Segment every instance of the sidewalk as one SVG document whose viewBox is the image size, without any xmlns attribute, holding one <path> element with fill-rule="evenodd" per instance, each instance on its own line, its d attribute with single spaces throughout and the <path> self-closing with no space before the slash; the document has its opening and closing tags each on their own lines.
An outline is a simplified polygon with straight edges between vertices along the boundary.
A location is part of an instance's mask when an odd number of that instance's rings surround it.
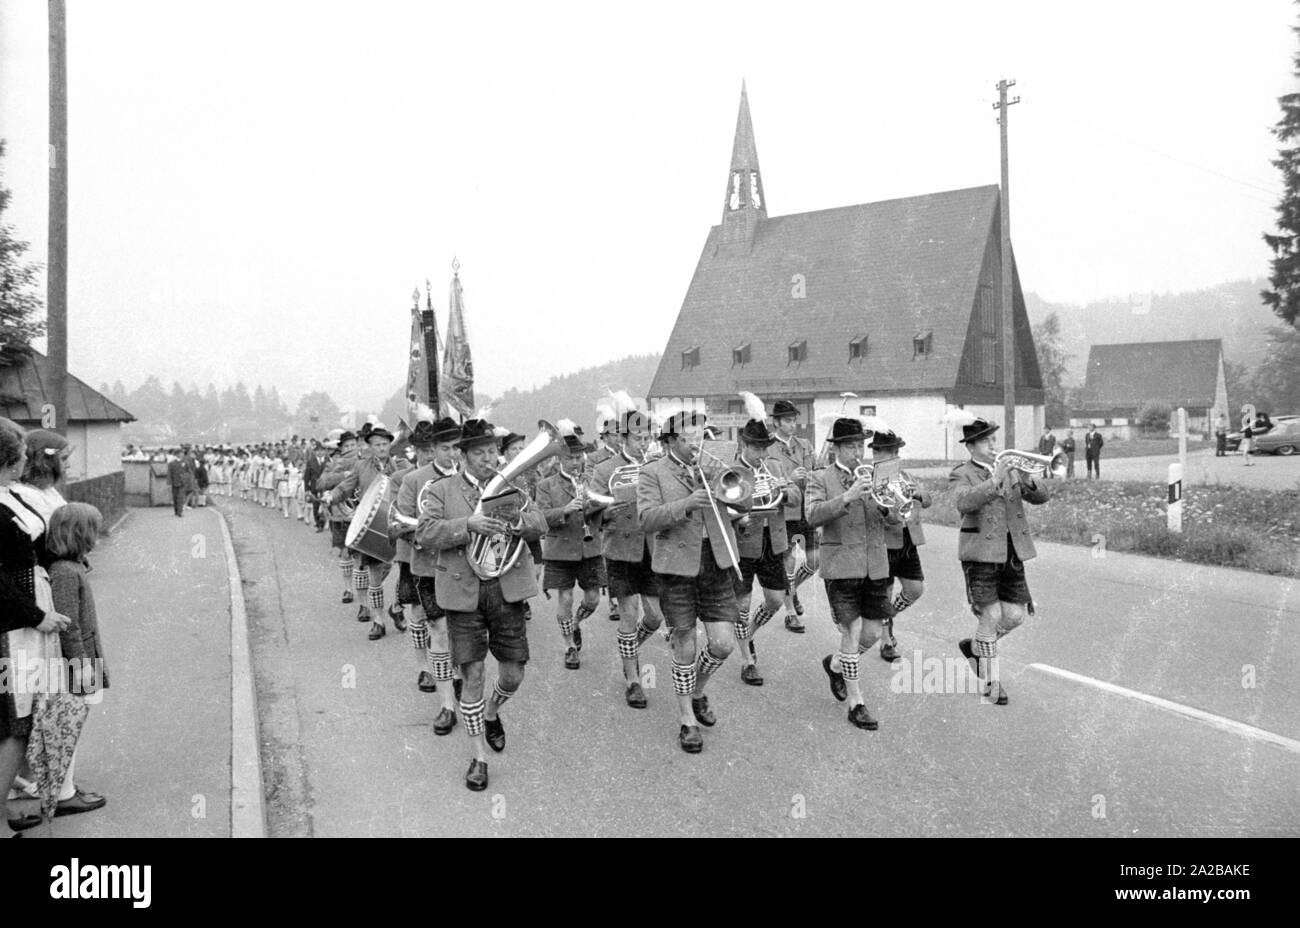
<svg viewBox="0 0 1300 928">
<path fill-rule="evenodd" d="M 108 798 L 108 804 L 98 811 L 54 819 L 55 837 L 228 837 L 231 832 L 231 708 L 230 591 L 218 514 L 206 509 L 188 511 L 178 520 L 169 508 L 131 509 L 116 531 L 91 554 L 93 585 L 111 686 L 90 713 L 78 751 L 77 783 Z M 30 838 L 47 837 L 51 830 L 44 825 L 26 833 Z"/>
</svg>

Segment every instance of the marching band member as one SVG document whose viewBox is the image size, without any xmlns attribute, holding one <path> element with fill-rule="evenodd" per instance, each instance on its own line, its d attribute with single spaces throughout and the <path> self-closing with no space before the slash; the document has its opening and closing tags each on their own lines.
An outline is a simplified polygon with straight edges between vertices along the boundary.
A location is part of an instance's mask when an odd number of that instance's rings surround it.
<svg viewBox="0 0 1300 928">
<path fill-rule="evenodd" d="M 525 540 L 538 538 L 546 528 L 545 518 L 536 507 L 526 505 L 514 527 L 478 510 L 481 492 L 493 475 L 500 441 L 489 422 L 479 419 L 465 421 L 457 446 L 466 456 L 462 474 L 435 482 L 430 489 L 427 508 L 420 514 L 414 540 L 417 545 L 437 552 L 435 587 L 437 604 L 445 610 L 453 662 L 460 667 L 464 681 L 459 710 L 474 753 L 465 780 L 468 789 L 478 791 L 488 788 L 488 774 L 484 741 L 499 753 L 505 746 L 505 734 L 498 710 L 520 687 L 529 655 L 523 603 L 538 592 L 531 557 L 525 548 L 513 566 L 498 579 L 480 580 L 469 564 L 467 551 L 473 535 L 517 534 Z M 498 675 L 490 698 L 484 699 L 484 661 L 489 651 L 498 660 Z"/>
<path fill-rule="evenodd" d="M 538 483 L 536 490 L 537 505 L 546 519 L 547 531 L 542 540 L 544 564 L 543 591 L 558 590 L 556 615 L 566 648 L 563 665 L 568 669 L 578 669 L 580 665 L 579 653 L 582 645 L 581 622 L 594 613 L 599 603 L 601 585 L 601 543 L 599 528 L 592 530 L 590 515 L 595 506 L 586 500 L 585 446 L 571 420 L 561 419 L 557 423 L 565 448 L 561 453 L 559 470 Z M 583 599 L 575 614 L 573 608 L 573 588 L 575 583 L 582 589 Z"/>
<path fill-rule="evenodd" d="M 632 708 L 646 708 L 647 700 L 641 683 L 639 657 L 640 646 L 663 624 L 648 538 L 639 524 L 635 496 L 625 501 L 617 501 L 602 510 L 602 554 L 606 563 L 611 603 L 619 604 L 618 648 L 625 679 L 625 702 Z M 620 442 L 619 454 L 607 458 L 595 467 L 588 484 L 589 493 L 611 495 L 610 480 L 620 468 L 639 468 L 645 465 L 643 454 L 648 435 L 649 421 L 646 415 L 638 411 L 628 395 L 621 391 L 614 395 L 617 409 L 616 426 Z"/>
<path fill-rule="evenodd" d="M 796 435 L 798 411 L 790 401 L 782 399 L 774 403 L 772 416 L 777 438 L 770 457 L 779 462 L 801 492 L 794 502 L 788 496 L 785 508 L 785 533 L 790 542 L 783 561 L 789 589 L 785 601 L 787 613 L 785 619 L 786 628 L 792 632 L 803 633 L 805 629 L 800 619 L 804 612 L 804 608 L 798 597 L 798 587 L 814 575 L 818 568 L 818 535 L 806 522 L 806 500 L 808 480 L 815 468 L 815 453 L 810 443 Z M 802 537 L 805 563 L 796 569 L 795 545 L 797 537 Z"/>
<path fill-rule="evenodd" d="M 891 662 L 899 657 L 893 627 L 896 616 L 920 599 L 924 591 L 924 575 L 918 549 L 925 541 L 921 518 L 921 510 L 932 505 L 932 496 L 916 481 L 911 481 L 916 485 L 912 497 L 915 501 L 908 516 L 903 522 L 886 524 L 886 543 L 888 550 L 891 584 L 896 579 L 899 584 L 899 591 L 892 603 L 892 616 L 884 621 L 880 652 L 881 659 Z M 906 444 L 896 433 L 886 428 L 873 433 L 869 446 L 872 451 L 872 464 L 891 461 L 898 457 L 898 450 Z"/>
<path fill-rule="evenodd" d="M 962 516 L 958 552 L 966 582 L 967 597 L 978 619 L 974 638 L 961 639 L 958 646 L 985 684 L 983 695 L 999 705 L 1006 705 L 1009 697 L 1001 684 L 997 659 L 997 642 L 1035 612 L 1025 575 L 1024 562 L 1037 555 L 1022 503 L 1043 504 L 1050 495 L 1035 477 L 1009 467 L 1006 460 L 994 463 L 996 452 L 994 435 L 1000 427 L 959 409 L 948 420 L 962 426 L 962 441 L 972 458 L 952 470 L 949 481 L 955 507 Z"/>
<path fill-rule="evenodd" d="M 597 428 L 598 436 L 596 447 L 588 454 L 587 467 L 593 469 L 606 461 L 619 455 L 620 445 L 617 416 L 612 406 L 606 400 L 597 404 L 598 416 Z M 602 588 L 608 590 L 609 606 L 609 621 L 620 622 L 619 602 L 617 596 L 609 586 L 609 575 L 608 564 L 602 556 L 601 571 Z"/>
<path fill-rule="evenodd" d="M 403 459 L 394 459 L 390 454 L 390 446 L 394 435 L 383 426 L 366 423 L 365 431 L 368 454 L 359 453 L 353 465 L 337 483 L 331 484 L 329 474 L 321 480 L 331 492 L 331 502 L 337 502 L 347 498 L 354 490 L 362 497 L 376 478 L 382 475 L 400 481 L 411 465 Z M 384 611 L 384 597 L 383 584 L 392 566 L 361 552 L 355 552 L 354 577 L 359 593 L 364 591 L 367 595 L 358 612 L 358 621 L 372 621 L 368 639 L 377 640 L 387 634 L 382 618 Z M 399 632 L 405 631 L 405 620 L 399 614 L 391 616 Z"/>
<path fill-rule="evenodd" d="M 661 610 L 671 631 L 672 675 L 679 706 L 679 744 L 688 754 L 701 752 L 704 740 L 697 723 L 710 727 L 717 722 L 704 691 L 708 681 L 735 648 L 734 625 L 739 618 L 733 583 L 735 565 L 727 549 L 735 550 L 735 534 L 723 503 L 717 502 L 722 518 L 713 518 L 711 501 L 716 502 L 710 487 L 699 482 L 701 474 L 697 459 L 706 419 L 703 414 L 686 411 L 669 416 L 660 425 L 660 438 L 666 454 L 641 469 L 638 482 L 637 509 L 641 527 L 651 541 L 652 565 L 659 585 Z M 696 628 L 698 619 L 704 622 L 708 643 L 697 655 Z"/>
<path fill-rule="evenodd" d="M 762 473 L 772 480 L 771 492 L 784 492 L 785 499 L 782 506 L 766 511 L 753 510 L 736 524 L 736 531 L 741 573 L 734 586 L 740 616 L 735 628 L 742 664 L 741 680 L 750 685 L 762 686 L 763 680 L 757 666 L 753 636 L 781 609 L 787 588 L 783 557 L 789 546 L 786 530 L 785 509 L 793 499 L 795 506 L 801 507 L 802 495 L 797 485 L 786 479 L 782 463 L 769 457 L 769 449 L 778 440 L 767 428 L 763 403 L 755 394 L 741 392 L 750 418 L 739 434 L 738 469 L 754 483 Z M 753 581 L 757 575 L 764 599 L 751 616 L 749 607 Z"/>
<path fill-rule="evenodd" d="M 866 436 L 861 419 L 837 418 L 828 440 L 835 448 L 833 464 L 814 475 L 809 484 L 808 519 L 809 528 L 823 527 L 823 562 L 821 568 L 832 616 L 841 636 L 839 654 L 826 656 L 821 664 L 829 678 L 833 696 L 839 701 L 849 700 L 848 720 L 860 729 L 877 730 L 878 723 L 865 706 L 859 683 L 859 656 L 879 639 L 883 622 L 891 616 L 889 562 L 885 539 L 885 521 L 902 521 L 891 511 L 883 509 L 870 498 L 871 477 L 855 475 L 856 468 L 861 464 Z"/>
<path fill-rule="evenodd" d="M 342 503 L 329 503 L 327 490 L 341 480 L 355 459 L 357 440 L 355 434 L 350 431 L 343 431 L 339 437 L 337 447 L 333 450 L 317 483 L 317 487 L 325 507 L 331 535 L 331 554 L 336 548 L 339 552 L 338 564 L 344 576 L 344 589 L 341 602 L 348 605 L 354 601 L 354 560 L 346 545 L 346 533 L 353 513 Z M 330 475 L 335 475 L 333 484 L 326 484 Z"/>
<path fill-rule="evenodd" d="M 456 723 L 456 702 L 460 689 L 460 681 L 456 680 L 451 656 L 444 611 L 436 602 L 437 552 L 413 541 L 414 527 L 405 527 L 405 539 L 410 549 L 410 569 L 417 600 L 410 608 L 408 630 L 420 667 L 416 685 L 421 692 L 435 693 L 441 683 L 441 707 L 433 722 L 433 732 L 440 736 L 450 733 Z M 410 440 L 416 452 L 418 466 L 403 478 L 397 502 L 398 512 L 418 522 L 421 499 L 428 499 L 426 488 L 430 482 L 446 480 L 456 475 L 460 454 L 455 444 L 461 436 L 461 428 L 451 418 L 444 418 L 435 423 L 423 420 L 417 422 Z"/>
</svg>

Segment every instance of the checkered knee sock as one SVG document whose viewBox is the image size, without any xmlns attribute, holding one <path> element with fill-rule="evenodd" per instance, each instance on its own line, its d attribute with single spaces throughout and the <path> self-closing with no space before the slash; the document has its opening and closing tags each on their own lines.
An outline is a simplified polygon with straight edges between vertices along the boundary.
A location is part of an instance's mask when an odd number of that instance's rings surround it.
<svg viewBox="0 0 1300 928">
<path fill-rule="evenodd" d="M 339 568 L 343 574 L 344 580 L 345 590 L 350 591 L 354 590 L 354 572 L 351 558 L 345 557 L 341 557 L 338 563 Z"/>
<path fill-rule="evenodd" d="M 416 622 L 412 621 L 408 626 L 408 633 L 414 648 L 418 651 L 425 651 L 428 647 L 430 640 L 430 634 L 426 621 Z"/>
<path fill-rule="evenodd" d="M 631 660 L 637 657 L 640 642 L 636 633 L 627 633 L 619 632 L 617 637 L 618 641 L 618 649 L 621 658 Z"/>
<path fill-rule="evenodd" d="M 765 603 L 758 607 L 754 614 L 753 620 L 754 630 L 756 631 L 765 625 L 773 617 L 774 613 Z"/>
<path fill-rule="evenodd" d="M 575 625 L 574 621 L 570 618 L 562 616 L 557 617 L 560 630 L 563 636 L 567 639 L 572 635 Z"/>
<path fill-rule="evenodd" d="M 744 641 L 748 639 L 749 635 L 749 625 L 746 621 L 735 622 L 734 625 L 735 635 L 738 641 Z"/>
<path fill-rule="evenodd" d="M 695 663 L 683 664 L 673 661 L 671 669 L 674 691 L 678 695 L 693 695 L 696 688 L 697 674 Z"/>
<path fill-rule="evenodd" d="M 439 682 L 450 681 L 453 677 L 453 668 L 450 654 L 446 652 L 440 652 L 428 651 L 428 663 L 433 673 L 435 680 Z"/>
<path fill-rule="evenodd" d="M 576 611 L 575 622 L 580 623 L 596 612 L 595 607 L 589 606 L 584 603 L 578 606 Z"/>
<path fill-rule="evenodd" d="M 485 707 L 485 700 L 480 699 L 472 703 L 460 702 L 461 717 L 464 723 L 467 735 L 472 738 L 482 735 L 484 730 L 483 714 Z"/>
<path fill-rule="evenodd" d="M 357 567 L 353 563 L 352 570 L 353 585 L 356 591 L 361 592 L 366 592 L 369 588 L 369 571 Z"/>
<path fill-rule="evenodd" d="M 809 569 L 806 565 L 801 565 L 795 572 L 792 583 L 795 588 L 814 575 L 814 571 Z"/>
<path fill-rule="evenodd" d="M 638 619 L 636 626 L 635 633 L 636 644 L 638 648 L 642 644 L 653 634 L 653 630 L 647 627 L 642 619 Z"/>
<path fill-rule="evenodd" d="M 384 592 L 382 586 L 371 587 L 367 590 L 368 604 L 372 611 L 382 611 L 384 606 Z"/>
<path fill-rule="evenodd" d="M 900 590 L 893 602 L 893 608 L 895 615 L 903 611 L 916 601 L 910 597 L 904 592 Z"/>
<path fill-rule="evenodd" d="M 719 668 L 721 667 L 725 660 L 725 657 L 721 658 L 714 656 L 707 646 L 700 652 L 697 662 L 697 676 L 707 678 Z"/>
<path fill-rule="evenodd" d="M 498 709 L 518 691 L 505 689 L 501 686 L 499 680 L 493 685 L 492 699 Z"/>
<path fill-rule="evenodd" d="M 841 668 L 841 674 L 846 681 L 856 681 L 859 676 L 859 653 L 854 653 L 840 652 L 839 656 Z"/>
</svg>

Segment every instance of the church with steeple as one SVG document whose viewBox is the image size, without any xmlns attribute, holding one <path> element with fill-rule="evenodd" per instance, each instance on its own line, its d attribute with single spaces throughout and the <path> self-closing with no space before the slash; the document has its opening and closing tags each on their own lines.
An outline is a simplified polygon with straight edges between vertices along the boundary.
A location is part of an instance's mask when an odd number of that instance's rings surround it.
<svg viewBox="0 0 1300 928">
<path fill-rule="evenodd" d="M 826 421 L 840 413 L 880 415 L 906 439 L 908 457 L 949 459 L 962 456 L 961 447 L 943 422 L 947 411 L 960 406 L 999 424 L 1003 418 L 999 187 L 991 185 L 781 216 L 770 216 L 747 91 L 743 83 L 721 218 L 710 230 L 649 392 L 652 407 L 685 402 L 704 407 L 715 421 L 737 422 L 744 407 L 737 392 L 753 391 L 769 404 L 785 398 L 801 410 L 801 433 L 820 447 Z M 1044 392 L 1013 254 L 1013 311 L 1016 359 L 1016 435 L 1037 437 L 1044 425 Z"/>
</svg>

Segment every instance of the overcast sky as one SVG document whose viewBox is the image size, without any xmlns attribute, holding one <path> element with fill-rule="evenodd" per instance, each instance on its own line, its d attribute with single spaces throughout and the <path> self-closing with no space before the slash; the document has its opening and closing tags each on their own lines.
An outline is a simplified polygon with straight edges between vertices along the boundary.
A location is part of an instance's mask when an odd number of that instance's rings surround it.
<svg viewBox="0 0 1300 928">
<path fill-rule="evenodd" d="M 70 218 L 70 368 L 93 385 L 119 378 L 132 388 L 150 373 L 186 384 L 275 383 L 291 403 L 303 390 L 326 389 L 340 404 L 375 408 L 404 381 L 411 291 L 428 278 L 444 324 L 451 259 L 459 256 L 479 388 L 494 393 L 631 353 L 659 351 L 668 337 L 709 227 L 720 219 L 741 80 L 746 78 L 770 215 L 791 213 L 999 182 L 998 132 L 991 107 L 998 77 L 1015 77 L 1022 102 L 1011 109 L 1013 236 L 1023 284 L 1050 300 L 1079 302 L 1143 290 L 1186 290 L 1268 273 L 1261 231 L 1271 227 L 1279 180 L 1271 164 L 1277 96 L 1292 89 L 1295 7 L 1287 2 L 898 3 L 468 4 L 262 0 L 212 3 L 69 0 Z M 10 218 L 43 262 L 46 236 L 47 44 L 45 0 L 0 0 L 0 133 L 10 141 L 4 181 L 16 193 Z"/>
</svg>

